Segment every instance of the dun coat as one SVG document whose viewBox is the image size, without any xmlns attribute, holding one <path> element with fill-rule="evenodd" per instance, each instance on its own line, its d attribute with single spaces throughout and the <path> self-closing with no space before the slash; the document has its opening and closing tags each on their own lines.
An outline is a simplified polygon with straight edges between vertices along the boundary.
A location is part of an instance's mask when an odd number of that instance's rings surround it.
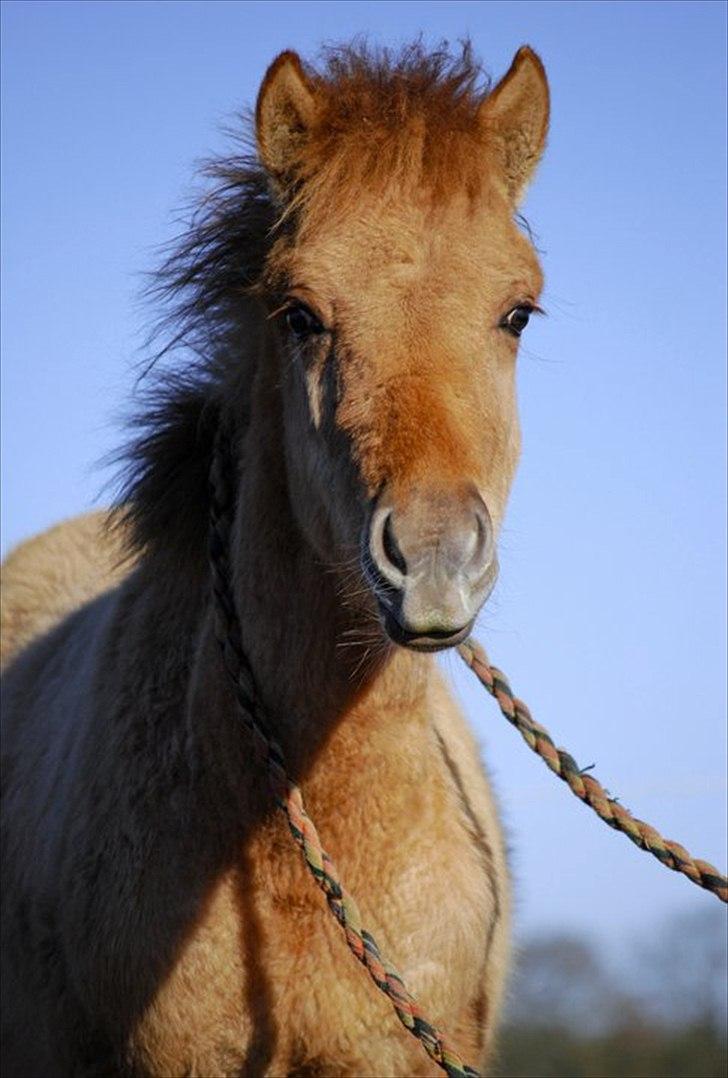
<svg viewBox="0 0 728 1078">
<path fill-rule="evenodd" d="M 514 385 L 517 339 L 538 299 L 542 278 L 532 247 L 513 219 L 544 146 L 549 94 L 539 58 L 525 47 L 490 94 L 468 49 L 458 57 L 413 47 L 396 56 L 352 48 L 331 50 L 320 69 L 305 67 L 293 52 L 279 55 L 262 83 L 256 115 L 257 156 L 227 159 L 212 166 L 215 184 L 159 278 L 159 291 L 172 302 L 173 345 L 198 358 L 157 379 L 127 458 L 126 484 L 111 526 L 103 513 L 68 522 L 16 550 L 7 561 L 4 590 L 3 821 L 3 1071 L 7 1078 L 32 1075 L 408 1075 L 438 1073 L 348 952 L 272 803 L 235 708 L 213 636 L 207 548 L 207 474 L 218 424 L 232 430 L 239 477 L 231 554 L 244 646 L 294 779 L 366 920 L 429 1016 L 446 1029 L 469 1062 L 485 1067 L 498 1017 L 508 956 L 509 888 L 501 833 L 476 744 L 427 652 L 462 638 L 496 578 L 495 546 L 520 447 Z"/>
</svg>

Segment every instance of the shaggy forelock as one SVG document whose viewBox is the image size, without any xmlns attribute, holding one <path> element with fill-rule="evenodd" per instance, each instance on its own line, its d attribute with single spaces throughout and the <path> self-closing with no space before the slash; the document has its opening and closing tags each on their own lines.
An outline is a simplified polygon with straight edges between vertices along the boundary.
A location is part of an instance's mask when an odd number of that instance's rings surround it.
<svg viewBox="0 0 728 1078">
<path fill-rule="evenodd" d="M 455 129 L 470 129 L 490 84 L 468 42 L 464 42 L 457 53 L 452 53 L 445 44 L 430 52 L 419 42 L 407 46 L 398 52 L 385 48 L 373 49 L 361 44 L 323 49 L 323 64 L 312 72 L 312 79 L 326 100 L 321 122 L 332 135 L 352 133 L 357 137 L 382 131 L 398 131 L 411 120 L 426 119 L 433 129 L 433 135 L 442 135 Z"/>
<path fill-rule="evenodd" d="M 415 187 L 425 188 L 436 198 L 446 198 L 458 187 L 471 191 L 480 186 L 483 174 L 483 133 L 477 113 L 491 85 L 467 41 L 454 53 L 445 45 L 429 52 L 420 41 L 397 52 L 386 48 L 369 48 L 362 44 L 324 49 L 321 64 L 307 70 L 317 100 L 316 118 L 303 143 L 297 171 L 298 188 L 293 205 L 304 208 L 318 201 L 332 205 L 342 213 L 363 189 L 378 196 L 390 191 L 399 197 Z"/>
</svg>

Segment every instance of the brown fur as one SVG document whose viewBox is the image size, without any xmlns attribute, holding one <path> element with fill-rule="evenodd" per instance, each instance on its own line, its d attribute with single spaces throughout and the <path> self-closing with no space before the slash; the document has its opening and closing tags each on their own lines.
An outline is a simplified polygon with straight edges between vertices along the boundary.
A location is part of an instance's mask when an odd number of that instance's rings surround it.
<svg viewBox="0 0 728 1078">
<path fill-rule="evenodd" d="M 489 98 L 475 88 L 478 72 L 469 55 L 452 62 L 414 50 L 399 59 L 335 52 L 323 74 L 306 71 L 294 54 L 283 54 L 266 75 L 258 105 L 258 151 L 272 181 L 273 200 L 250 164 L 216 166 L 223 184 L 161 282 L 178 299 L 179 339 L 203 356 L 198 369 L 157 390 L 132 453 L 120 530 L 109 534 L 98 517 L 65 525 L 13 554 L 7 598 L 8 666 L 5 709 L 4 971 L 7 985 L 5 1073 L 192 1075 L 409 1075 L 437 1073 L 354 962 L 273 808 L 230 696 L 211 631 L 205 545 L 207 468 L 218 421 L 233 427 L 240 474 L 232 552 L 245 647 L 292 774 L 369 925 L 431 1017 L 449 1030 L 470 1062 L 484 1062 L 490 1052 L 507 966 L 509 891 L 501 834 L 474 740 L 428 656 L 390 646 L 361 573 L 357 550 L 372 501 L 384 484 L 403 505 L 428 488 L 474 483 L 499 526 L 519 451 L 514 382 L 515 341 L 498 325 L 510 306 L 537 297 L 542 281 L 533 250 L 512 221 L 516 201 L 543 147 L 547 96 L 540 61 L 522 49 L 503 85 Z M 293 346 L 276 312 L 290 296 L 305 300 L 331 332 Z M 120 579 L 118 544 L 130 535 L 135 555 Z"/>
<path fill-rule="evenodd" d="M 128 566 L 125 545 L 120 533 L 103 537 L 110 517 L 106 511 L 99 511 L 68 520 L 19 545 L 8 554 L 2 565 L 2 587 L 0 591 L 0 666 L 4 666 L 36 637 L 50 630 L 70 613 L 122 579 Z"/>
</svg>

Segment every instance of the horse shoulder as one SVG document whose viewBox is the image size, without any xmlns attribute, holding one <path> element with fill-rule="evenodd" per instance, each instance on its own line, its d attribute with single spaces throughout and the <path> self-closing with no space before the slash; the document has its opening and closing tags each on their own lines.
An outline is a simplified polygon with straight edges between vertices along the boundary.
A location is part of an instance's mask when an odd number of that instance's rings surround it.
<svg viewBox="0 0 728 1078">
<path fill-rule="evenodd" d="M 473 1004 L 461 1017 L 457 1030 L 459 1043 L 465 1051 L 470 1040 L 483 1057 L 487 1059 L 492 1047 L 488 1041 L 497 1025 L 508 967 L 511 908 L 510 879 L 504 838 L 500 824 L 498 807 L 484 766 L 481 749 L 472 728 L 463 716 L 443 678 L 437 673 L 431 691 L 433 725 L 444 767 L 457 794 L 462 822 L 487 878 L 490 897 L 481 989 Z M 488 1039 L 483 1043 L 482 1032 L 488 1030 Z"/>
<path fill-rule="evenodd" d="M 130 568 L 124 559 L 123 536 L 109 526 L 108 511 L 98 511 L 68 519 L 20 544 L 9 553 L 2 566 L 2 590 L 0 602 L 0 666 L 4 666 L 33 640 L 52 629 L 65 617 L 102 592 L 116 585 Z"/>
<path fill-rule="evenodd" d="M 10 1075 L 51 1073 L 49 1062 L 60 1072 L 70 1071 L 75 1050 L 70 1032 L 78 1022 L 69 988 L 69 967 L 84 944 L 78 939 L 68 940 L 63 930 L 69 873 L 68 840 L 74 820 L 78 820 L 79 786 L 88 780 L 77 765 L 94 720 L 90 689 L 95 673 L 95 643 L 107 623 L 115 603 L 113 591 L 67 616 L 25 646 L 2 675 L 2 811 L 4 830 L 2 857 L 2 983 L 12 985 L 12 1005 L 7 1008 L 8 1045 L 2 1057 Z M 38 1027 L 38 1036 L 29 1040 L 23 1032 Z"/>
</svg>

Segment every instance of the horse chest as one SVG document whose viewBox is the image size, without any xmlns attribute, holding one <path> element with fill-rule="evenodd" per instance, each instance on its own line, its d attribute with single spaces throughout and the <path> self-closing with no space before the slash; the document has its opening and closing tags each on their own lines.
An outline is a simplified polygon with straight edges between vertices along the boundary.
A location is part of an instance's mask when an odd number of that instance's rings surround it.
<svg viewBox="0 0 728 1078">
<path fill-rule="evenodd" d="M 392 1073 L 419 1073 L 421 1049 L 401 1028 L 390 1007 L 349 952 L 342 935 L 280 822 L 275 820 L 252 839 L 239 865 L 218 881 L 176 964 L 134 1033 L 132 1051 L 149 1074 L 215 1075 L 312 1073 L 361 1074 L 373 1052 Z M 435 803 L 420 798 L 419 813 L 396 816 L 388 836 L 380 815 L 371 827 L 357 814 L 328 815 L 327 845 L 336 858 L 347 885 L 357 897 L 365 923 L 432 1017 L 452 1025 L 475 992 L 482 972 L 489 911 L 488 882 L 454 806 L 436 790 L 429 792 Z M 360 813 L 372 808 L 367 798 Z"/>
</svg>

